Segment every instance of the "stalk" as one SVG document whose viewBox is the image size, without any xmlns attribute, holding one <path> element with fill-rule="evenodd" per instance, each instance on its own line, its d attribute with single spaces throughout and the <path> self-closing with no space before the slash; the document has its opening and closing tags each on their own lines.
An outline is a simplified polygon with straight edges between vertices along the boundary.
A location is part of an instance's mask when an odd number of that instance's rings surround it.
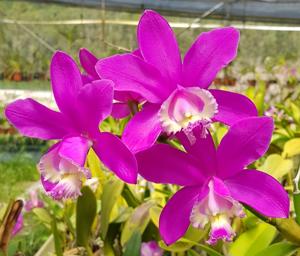
<svg viewBox="0 0 300 256">
<path fill-rule="evenodd" d="M 275 227 L 282 235 L 285 238 L 289 241 L 297 245 L 300 245 L 300 227 L 296 221 L 292 218 L 284 219 L 280 219 L 268 218 L 255 211 L 255 210 L 249 207 L 244 205 L 246 209 L 247 209 L 251 212 L 257 217 L 261 220 Z"/>
<path fill-rule="evenodd" d="M 296 176 L 293 181 L 294 181 L 294 186 L 293 199 L 295 212 L 296 216 L 295 219 L 298 224 L 300 224 L 300 188 L 299 190 L 300 182 L 300 166 L 296 175 Z"/>
</svg>

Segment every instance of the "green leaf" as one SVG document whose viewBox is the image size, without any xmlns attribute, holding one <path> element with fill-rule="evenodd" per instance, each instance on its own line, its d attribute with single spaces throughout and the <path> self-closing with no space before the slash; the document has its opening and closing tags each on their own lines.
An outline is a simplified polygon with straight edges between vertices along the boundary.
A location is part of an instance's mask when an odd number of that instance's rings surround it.
<svg viewBox="0 0 300 256">
<path fill-rule="evenodd" d="M 245 92 L 246 96 L 252 100 L 253 101 L 255 97 L 255 87 L 251 86 L 249 86 L 246 90 Z"/>
<path fill-rule="evenodd" d="M 31 210 L 33 211 L 33 212 L 39 219 L 39 220 L 45 224 L 51 225 L 52 219 L 51 215 L 48 212 L 45 208 L 35 208 Z"/>
<path fill-rule="evenodd" d="M 300 154 L 300 138 L 295 138 L 290 140 L 285 143 L 282 155 L 285 157 L 292 157 L 296 155 Z"/>
<path fill-rule="evenodd" d="M 121 223 L 127 221 L 131 215 L 133 211 L 134 210 L 130 207 L 124 207 L 120 209 L 119 213 L 116 218 L 115 218 L 110 222 L 117 223 Z"/>
<path fill-rule="evenodd" d="M 123 189 L 122 194 L 123 197 L 126 201 L 128 205 L 134 208 L 137 207 L 140 203 L 140 202 L 136 196 L 135 196 L 133 192 L 130 188 L 129 185 L 126 184 Z"/>
<path fill-rule="evenodd" d="M 121 235 L 121 244 L 123 245 L 130 239 L 131 235 L 135 232 L 140 232 L 142 235 L 149 222 L 150 218 L 150 216 L 149 211 L 152 206 L 153 208 L 153 202 L 149 201 L 149 202 L 144 203 L 139 206 L 135 208 L 132 214 L 125 224 Z"/>
<path fill-rule="evenodd" d="M 159 225 L 159 219 L 162 209 L 161 207 L 155 206 L 151 208 L 150 211 L 150 217 L 155 226 L 158 227 Z"/>
<path fill-rule="evenodd" d="M 223 255 L 212 248 L 206 245 L 201 244 L 197 243 L 194 244 L 194 245 L 200 248 L 204 251 L 210 256 L 223 256 Z"/>
<path fill-rule="evenodd" d="M 208 231 L 206 227 L 206 229 L 201 229 L 195 228 L 190 225 L 183 238 L 196 242 L 198 242 L 203 239 L 206 235 Z"/>
<path fill-rule="evenodd" d="M 159 241 L 159 246 L 163 249 L 167 251 L 174 252 L 183 252 L 189 250 L 194 244 L 191 242 L 180 239 L 180 240 L 174 243 L 169 246 L 166 245 L 163 241 Z"/>
<path fill-rule="evenodd" d="M 87 157 L 87 162 L 89 169 L 91 172 L 93 177 L 96 177 L 103 178 L 102 180 L 104 179 L 103 175 L 104 176 L 102 171 L 101 170 L 101 163 L 97 155 L 96 154 L 93 149 L 90 149 L 90 150 Z"/>
<path fill-rule="evenodd" d="M 235 242 L 233 242 L 229 249 L 229 255 L 234 256 L 252 256 L 256 254 L 258 252 L 266 248 L 272 241 L 275 235 L 276 231 L 276 229 L 272 226 L 268 224 L 264 223 L 260 223 L 255 227 L 243 233 L 239 236 Z"/>
<path fill-rule="evenodd" d="M 287 242 L 278 242 L 280 243 L 273 244 L 270 246 L 264 249 L 255 255 L 256 256 L 269 256 L 267 255 L 276 256 L 289 256 L 293 254 L 297 249 L 297 246 Z"/>
<path fill-rule="evenodd" d="M 81 191 L 82 195 L 78 198 L 77 202 L 76 211 L 76 231 L 77 245 L 79 246 L 83 246 L 87 247 L 89 243 L 89 239 L 91 232 L 92 225 L 96 215 L 97 204 L 95 195 L 94 194 L 90 188 L 86 186 L 87 187 L 83 187 Z"/>
<path fill-rule="evenodd" d="M 101 225 L 100 230 L 102 237 L 103 240 L 105 240 L 109 224 L 111 212 L 113 208 L 121 194 L 124 184 L 123 182 L 113 177 L 109 180 L 108 180 L 104 186 L 101 201 Z"/>
<path fill-rule="evenodd" d="M 292 110 L 292 115 L 295 121 L 298 123 L 300 122 L 300 109 L 297 105 L 292 102 L 290 102 L 291 112 Z"/>
<path fill-rule="evenodd" d="M 194 250 L 190 249 L 192 250 L 188 250 L 187 252 L 187 256 L 201 256 L 199 253 Z"/>
<path fill-rule="evenodd" d="M 264 111 L 265 101 L 264 102 L 265 96 L 265 83 L 261 81 L 260 80 L 259 86 L 258 84 L 259 89 L 254 98 L 254 102 L 257 108 L 260 115 L 263 115 Z"/>
<path fill-rule="evenodd" d="M 184 238 L 181 238 L 180 240 L 169 246 L 168 246 L 162 241 L 159 242 L 160 247 L 165 250 L 173 252 L 183 252 L 190 249 L 191 247 L 196 246 L 200 248 L 204 251 L 210 256 L 222 256 L 222 254 L 221 254 L 212 248 L 206 245 L 201 244 Z"/>
<path fill-rule="evenodd" d="M 141 238 L 141 234 L 138 232 L 134 232 L 129 240 L 126 244 L 125 249 L 123 256 L 140 256 Z"/>
<path fill-rule="evenodd" d="M 277 179 L 279 180 L 280 179 L 287 174 L 293 169 L 293 161 L 289 159 L 284 159 L 281 155 L 277 154 L 270 154 L 266 159 L 264 163 L 259 169 L 260 170 L 271 175 Z"/>
</svg>

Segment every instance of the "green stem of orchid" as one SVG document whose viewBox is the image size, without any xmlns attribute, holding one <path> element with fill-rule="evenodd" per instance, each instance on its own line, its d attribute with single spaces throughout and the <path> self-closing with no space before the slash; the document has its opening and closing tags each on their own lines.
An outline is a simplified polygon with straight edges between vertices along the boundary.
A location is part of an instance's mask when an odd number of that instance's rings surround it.
<svg viewBox="0 0 300 256">
<path fill-rule="evenodd" d="M 85 248 L 88 256 L 92 256 L 95 254 L 91 251 L 93 250 L 88 246 L 85 247 Z"/>
<path fill-rule="evenodd" d="M 294 208 L 296 216 L 295 219 L 298 224 L 300 224 L 300 188 L 299 190 L 300 184 L 300 166 L 295 177 L 293 181 L 294 181 L 294 187 L 293 198 Z"/>
<path fill-rule="evenodd" d="M 296 215 L 295 219 L 298 224 L 300 224 L 300 193 L 293 193 L 293 199 L 294 207 Z"/>
<path fill-rule="evenodd" d="M 292 218 L 284 219 L 278 219 L 268 218 L 255 211 L 255 210 L 249 207 L 244 205 L 246 209 L 247 209 L 251 212 L 257 217 L 261 220 L 275 227 L 282 235 L 285 238 L 289 241 L 295 244 L 300 245 L 300 227 L 296 221 Z"/>
</svg>

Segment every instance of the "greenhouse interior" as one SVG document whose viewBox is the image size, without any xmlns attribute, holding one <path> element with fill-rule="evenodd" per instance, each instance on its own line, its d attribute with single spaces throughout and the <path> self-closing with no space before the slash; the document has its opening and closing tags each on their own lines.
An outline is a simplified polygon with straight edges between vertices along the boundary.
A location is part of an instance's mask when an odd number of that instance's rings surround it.
<svg viewBox="0 0 300 256">
<path fill-rule="evenodd" d="M 262 256 L 300 256 L 300 0 L 1 0 L 0 6 L 0 256 Z"/>
</svg>

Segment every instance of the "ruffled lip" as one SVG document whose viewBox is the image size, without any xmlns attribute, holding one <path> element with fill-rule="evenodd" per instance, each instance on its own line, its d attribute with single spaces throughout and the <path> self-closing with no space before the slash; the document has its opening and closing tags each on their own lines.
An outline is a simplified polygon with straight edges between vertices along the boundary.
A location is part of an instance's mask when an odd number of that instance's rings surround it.
<svg viewBox="0 0 300 256">
<path fill-rule="evenodd" d="M 233 198 L 231 196 L 228 189 L 221 179 L 214 177 L 207 182 L 207 185 L 204 187 L 208 187 L 207 194 L 200 201 L 196 201 L 192 209 L 190 220 L 192 227 L 204 229 L 205 225 L 211 222 L 211 229 L 207 243 L 210 244 L 215 244 L 219 240 L 230 242 L 233 238 L 236 235 L 231 226 L 231 219 L 236 216 L 237 217 L 243 218 L 245 215 L 241 204 Z"/>
<path fill-rule="evenodd" d="M 193 129 L 195 126 L 203 124 L 204 127 L 208 123 L 210 123 L 215 114 L 218 112 L 218 105 L 215 99 L 211 93 L 207 90 L 196 87 L 190 87 L 186 88 L 180 87 L 174 91 L 164 103 L 163 103 L 159 112 L 159 119 L 164 131 L 168 134 L 174 134 L 182 130 L 188 131 Z"/>
</svg>

